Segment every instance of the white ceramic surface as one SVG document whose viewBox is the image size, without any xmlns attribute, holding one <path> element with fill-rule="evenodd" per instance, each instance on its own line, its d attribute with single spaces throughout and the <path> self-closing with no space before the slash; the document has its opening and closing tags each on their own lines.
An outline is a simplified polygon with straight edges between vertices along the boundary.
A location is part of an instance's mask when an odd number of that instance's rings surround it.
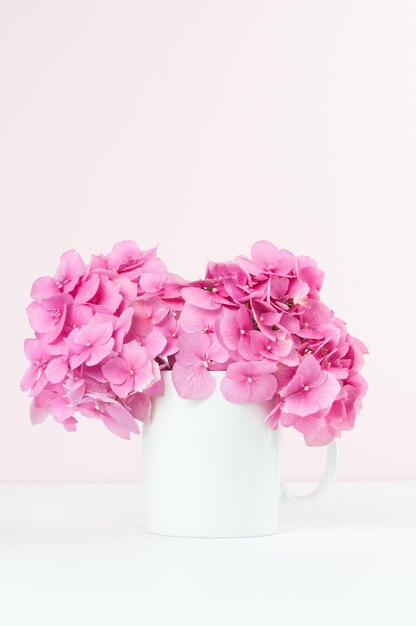
<svg viewBox="0 0 416 626">
<path fill-rule="evenodd" d="M 209 398 L 197 401 L 182 400 L 174 388 L 170 372 L 164 372 L 165 394 L 154 402 L 151 420 L 144 428 L 144 473 L 146 529 L 150 532 L 163 535 L 209 537 L 248 537 L 274 534 L 278 529 L 279 505 L 283 494 L 292 501 L 317 499 L 335 480 L 337 465 L 337 447 L 331 443 L 327 470 L 321 484 L 312 495 L 300 498 L 291 495 L 281 486 L 280 471 L 280 431 L 270 429 L 264 420 L 270 408 L 270 404 L 232 403 L 225 400 L 220 391 L 220 382 L 224 372 L 212 372 L 217 380 L 217 388 Z"/>
</svg>

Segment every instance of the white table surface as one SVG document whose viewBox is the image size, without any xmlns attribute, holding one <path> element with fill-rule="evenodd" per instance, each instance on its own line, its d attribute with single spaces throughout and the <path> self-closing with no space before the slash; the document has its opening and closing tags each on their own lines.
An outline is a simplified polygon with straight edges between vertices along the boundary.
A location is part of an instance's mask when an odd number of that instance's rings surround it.
<svg viewBox="0 0 416 626">
<path fill-rule="evenodd" d="M 280 533 L 274 536 L 254 539 L 175 539 L 147 534 L 143 529 L 142 488 L 137 484 L 55 485 L 0 485 L 0 625 L 5 626 L 159 626 L 276 625 L 324 625 L 329 624 L 378 626 L 382 624 L 406 626 L 416 624 L 416 481 L 403 482 L 338 483 L 329 497 L 314 505 L 283 506 Z"/>
</svg>

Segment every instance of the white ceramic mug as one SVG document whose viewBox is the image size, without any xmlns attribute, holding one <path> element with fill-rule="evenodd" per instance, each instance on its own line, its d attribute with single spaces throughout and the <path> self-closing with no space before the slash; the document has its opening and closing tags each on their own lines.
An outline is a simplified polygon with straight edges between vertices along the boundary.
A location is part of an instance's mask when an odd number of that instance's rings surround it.
<svg viewBox="0 0 416 626">
<path fill-rule="evenodd" d="M 144 426 L 144 474 L 146 527 L 149 532 L 162 535 L 196 537 L 247 537 L 275 534 L 278 529 L 279 507 L 283 495 L 293 502 L 317 500 L 333 483 L 337 473 L 338 451 L 335 441 L 327 446 L 327 466 L 321 483 L 313 493 L 306 496 L 296 496 L 289 493 L 280 478 L 280 430 L 271 430 L 264 420 L 271 406 L 251 403 L 231 404 L 221 394 L 220 383 L 225 372 L 212 372 L 217 381 L 216 391 L 209 398 L 197 401 L 181 399 L 173 386 L 171 372 L 164 372 L 165 395 L 155 400 L 150 422 Z"/>
</svg>

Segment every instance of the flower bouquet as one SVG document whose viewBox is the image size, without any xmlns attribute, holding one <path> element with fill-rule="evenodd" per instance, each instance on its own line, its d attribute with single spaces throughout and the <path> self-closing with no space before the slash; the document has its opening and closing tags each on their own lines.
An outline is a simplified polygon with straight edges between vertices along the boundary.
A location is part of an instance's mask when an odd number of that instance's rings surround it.
<svg viewBox="0 0 416 626">
<path fill-rule="evenodd" d="M 253 244 L 250 256 L 239 256 L 229 262 L 209 262 L 203 280 L 187 281 L 167 271 L 166 265 L 157 256 L 156 249 L 142 250 L 132 241 L 116 243 L 110 254 L 94 256 L 87 265 L 74 249 L 63 254 L 54 277 L 41 277 L 34 282 L 27 312 L 35 337 L 25 340 L 25 353 L 30 362 L 20 386 L 32 396 L 30 413 L 32 422 L 37 424 L 50 415 L 70 432 L 77 428 L 77 415 L 98 419 L 116 435 L 126 438 L 139 431 L 138 421 L 146 422 L 150 418 L 152 400 L 164 393 L 163 371 L 171 371 L 173 384 L 180 397 L 187 400 L 199 400 L 212 395 L 217 383 L 213 372 L 223 372 L 220 388 L 225 400 L 232 403 L 268 403 L 266 422 L 271 429 L 292 426 L 303 434 L 307 445 L 324 445 L 353 426 L 367 387 L 360 373 L 367 350 L 363 343 L 349 334 L 345 325 L 322 300 L 320 294 L 324 275 L 313 259 L 277 248 L 267 240 Z"/>
</svg>

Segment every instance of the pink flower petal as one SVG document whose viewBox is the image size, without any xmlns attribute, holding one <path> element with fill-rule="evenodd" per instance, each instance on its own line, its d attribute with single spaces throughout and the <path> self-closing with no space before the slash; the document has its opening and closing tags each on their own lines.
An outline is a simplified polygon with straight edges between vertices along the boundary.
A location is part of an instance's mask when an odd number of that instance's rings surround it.
<svg viewBox="0 0 416 626">
<path fill-rule="evenodd" d="M 49 298 L 56 295 L 60 293 L 58 288 L 53 278 L 45 276 L 37 279 L 32 285 L 31 296 L 33 300 L 40 301 Z"/>
<path fill-rule="evenodd" d="M 95 310 L 105 312 L 114 313 L 118 308 L 122 301 L 122 297 L 116 284 L 116 283 L 105 276 L 100 276 L 99 286 L 97 292 L 94 297 L 93 302 Z"/>
<path fill-rule="evenodd" d="M 85 363 L 89 366 L 97 365 L 100 362 L 111 353 L 114 343 L 114 339 L 111 337 L 105 344 L 99 345 L 98 344 L 91 346 L 89 356 Z"/>
<path fill-rule="evenodd" d="M 47 333 L 53 326 L 54 322 L 49 311 L 42 305 L 36 302 L 32 302 L 26 309 L 28 316 L 30 324 L 34 331 L 43 334 Z"/>
<path fill-rule="evenodd" d="M 166 273 L 156 273 L 146 272 L 141 275 L 140 280 L 140 286 L 144 292 L 150 294 L 154 294 L 159 292 L 163 288 L 166 278 Z"/>
<path fill-rule="evenodd" d="M 222 379 L 221 384 L 221 390 L 224 396 L 227 401 L 236 403 L 249 401 L 250 395 L 250 386 L 246 379 L 233 379 L 227 376 Z"/>
<path fill-rule="evenodd" d="M 121 438 L 126 440 L 130 440 L 130 430 L 128 426 L 119 422 L 108 415 L 103 415 L 101 419 L 103 423 L 110 432 Z"/>
<path fill-rule="evenodd" d="M 296 414 L 286 413 L 281 411 L 280 414 L 280 422 L 282 426 L 286 427 L 293 426 L 299 418 Z"/>
<path fill-rule="evenodd" d="M 37 396 L 39 394 L 43 391 L 45 387 L 48 383 L 48 381 L 45 375 L 44 371 L 41 371 L 39 377 L 31 389 L 30 393 L 29 395 L 33 397 Z"/>
<path fill-rule="evenodd" d="M 76 336 L 76 342 L 82 345 L 95 344 L 105 344 L 109 340 L 113 333 L 113 324 L 110 322 L 98 323 L 94 323 L 94 318 L 87 326 L 81 327 Z"/>
<path fill-rule="evenodd" d="M 124 383 L 128 374 L 128 369 L 125 361 L 121 357 L 116 357 L 104 363 L 102 367 L 102 371 L 106 379 L 110 382 L 118 384 Z"/>
<path fill-rule="evenodd" d="M 116 329 L 118 330 L 122 330 L 126 333 L 127 333 L 131 326 L 134 310 L 132 307 L 128 307 L 130 308 L 125 309 L 120 315 L 117 322 L 116 323 Z"/>
<path fill-rule="evenodd" d="M 30 410 L 30 417 L 32 424 L 36 425 L 42 422 L 47 418 L 50 413 L 49 407 L 53 397 L 52 393 L 45 391 L 32 399 Z"/>
<path fill-rule="evenodd" d="M 255 376 L 267 374 L 276 373 L 276 366 L 274 363 L 264 360 L 262 361 L 256 361 L 250 364 L 251 369 L 250 370 L 251 374 Z"/>
<path fill-rule="evenodd" d="M 227 370 L 226 377 L 223 379 L 221 387 L 224 397 L 228 400 L 234 402 L 248 401 L 259 402 L 270 400 L 276 392 L 277 386 L 277 381 L 275 376 L 276 368 L 274 364 L 266 361 L 256 361 L 252 362 L 239 362 L 230 364 Z"/>
<path fill-rule="evenodd" d="M 45 370 L 45 374 L 50 383 L 56 384 L 61 382 L 65 379 L 68 369 L 68 360 L 64 357 L 58 357 L 51 360 L 48 364 Z"/>
<path fill-rule="evenodd" d="M 324 273 L 318 268 L 316 262 L 311 258 L 307 256 L 299 256 L 296 261 L 297 271 L 298 276 L 304 281 L 308 284 L 313 291 L 318 291 L 321 289 L 324 277 Z"/>
<path fill-rule="evenodd" d="M 73 404 L 77 403 L 81 401 L 84 395 L 85 391 L 85 383 L 83 379 L 78 380 L 73 382 L 70 381 L 66 383 L 67 395 L 69 402 L 73 403 Z"/>
<path fill-rule="evenodd" d="M 283 299 L 287 294 L 289 283 L 289 279 L 281 276 L 273 276 L 270 280 L 270 289 L 271 297 L 275 299 Z"/>
<path fill-rule="evenodd" d="M 267 347 L 271 342 L 263 333 L 256 330 L 248 332 L 245 336 L 245 341 L 240 341 L 238 347 L 238 351 L 242 358 L 248 360 L 261 360 L 268 356 L 270 356 Z"/>
<path fill-rule="evenodd" d="M 74 327 L 79 328 L 89 323 L 93 315 L 91 307 L 86 305 L 70 305 L 68 308 L 65 323 L 68 329 L 67 332 L 70 332 Z"/>
<path fill-rule="evenodd" d="M 108 267 L 128 277 L 132 280 L 137 279 L 143 271 L 143 266 L 145 262 L 156 257 L 156 248 L 144 251 L 141 251 L 140 249 L 134 241 L 127 240 L 115 244 L 111 253 L 106 258 Z"/>
<path fill-rule="evenodd" d="M 210 347 L 211 343 L 209 336 L 205 333 L 195 333 L 182 335 L 181 336 L 178 341 L 178 345 L 179 351 L 176 358 L 177 362 L 186 367 L 190 367 L 206 359 L 206 354 Z"/>
<path fill-rule="evenodd" d="M 289 333 L 297 334 L 300 328 L 300 324 L 298 318 L 293 315 L 282 313 L 278 326 Z"/>
<path fill-rule="evenodd" d="M 294 304 L 297 304 L 303 301 L 306 297 L 310 290 L 309 285 L 305 282 L 299 279 L 294 279 L 291 283 L 288 290 L 288 296 L 293 299 Z"/>
<path fill-rule="evenodd" d="M 164 382 L 162 378 L 160 378 L 153 383 L 148 387 L 146 388 L 145 393 L 149 398 L 163 396 L 165 388 L 165 386 Z"/>
<path fill-rule="evenodd" d="M 25 373 L 21 380 L 20 384 L 20 388 L 22 391 L 26 391 L 32 388 L 38 376 L 39 369 L 35 365 L 31 363 L 25 372 Z"/>
<path fill-rule="evenodd" d="M 64 420 L 62 423 L 64 427 L 67 432 L 75 432 L 77 429 L 76 425 L 78 423 L 75 417 L 72 416 Z"/>
<path fill-rule="evenodd" d="M 210 330 L 214 329 L 216 322 L 222 313 L 218 309 L 214 310 L 208 310 L 199 308 L 191 304 L 186 303 L 183 308 L 180 315 L 180 327 L 187 333 L 191 333 Z"/>
<path fill-rule="evenodd" d="M 182 294 L 185 301 L 186 302 L 202 309 L 212 310 L 219 309 L 221 306 L 222 301 L 227 302 L 223 299 L 220 299 L 217 295 L 210 291 L 206 290 L 202 288 L 192 287 L 187 287 L 182 289 Z"/>
<path fill-rule="evenodd" d="M 250 376 L 252 372 L 251 365 L 247 362 L 236 362 L 230 364 L 227 370 L 227 378 L 234 380 L 241 380 L 242 378 Z"/>
<path fill-rule="evenodd" d="M 284 356 L 280 357 L 280 362 L 283 364 L 291 367 L 296 366 L 300 363 L 300 357 L 297 351 L 293 348 L 292 349 L 286 356 Z"/>
<path fill-rule="evenodd" d="M 121 398 L 126 398 L 134 389 L 134 380 L 132 376 L 128 375 L 123 383 L 119 384 L 114 383 L 110 383 L 111 388 L 114 393 Z"/>
<path fill-rule="evenodd" d="M 319 409 L 325 409 L 331 406 L 335 400 L 341 388 L 340 383 L 331 374 L 327 374 L 325 382 L 319 386 L 310 389 L 311 395 L 316 399 L 319 404 Z"/>
<path fill-rule="evenodd" d="M 128 369 L 134 370 L 142 367 L 146 365 L 148 361 L 148 356 L 144 347 L 139 345 L 137 341 L 133 340 L 128 343 L 124 344 L 121 353 L 122 358 L 125 360 Z"/>
<path fill-rule="evenodd" d="M 306 355 L 301 362 L 294 377 L 285 390 L 285 395 L 287 396 L 293 393 L 299 392 L 305 384 L 310 386 L 312 382 L 320 377 L 322 373 L 322 371 L 318 362 L 313 355 Z"/>
<path fill-rule="evenodd" d="M 257 376 L 255 376 L 250 384 L 250 389 L 249 402 L 264 402 L 272 399 L 276 391 L 277 387 L 277 381 L 275 377 L 271 374 L 264 374 Z"/>
<path fill-rule="evenodd" d="M 267 416 L 265 421 L 267 421 L 269 425 L 272 429 L 276 429 L 278 428 L 281 421 L 281 403 L 279 400 L 276 405 L 272 410 Z"/>
<path fill-rule="evenodd" d="M 235 312 L 228 309 L 227 308 L 224 312 L 222 319 L 220 323 L 220 329 L 221 337 L 223 341 L 225 346 L 230 350 L 235 351 L 237 348 L 238 342 L 241 336 L 239 327 L 236 320 L 236 316 Z"/>
<path fill-rule="evenodd" d="M 25 354 L 29 361 L 33 363 L 38 362 L 47 362 L 51 357 L 51 347 L 47 344 L 45 344 L 42 340 L 35 338 L 29 338 L 24 341 L 24 348 Z"/>
<path fill-rule="evenodd" d="M 144 338 L 142 342 L 145 349 L 149 358 L 153 359 L 162 353 L 167 343 L 167 339 L 165 338 L 163 334 L 155 330 L 151 332 Z"/>
<path fill-rule="evenodd" d="M 305 392 L 303 389 L 286 397 L 284 404 L 284 412 L 292 413 L 302 417 L 315 413 L 320 409 L 320 404 L 318 399 L 314 395 L 309 392 Z"/>
<path fill-rule="evenodd" d="M 62 422 L 71 417 L 74 411 L 73 408 L 65 397 L 59 396 L 55 397 L 50 406 L 50 409 L 53 416 L 57 421 Z"/>
<path fill-rule="evenodd" d="M 76 304 L 83 304 L 89 302 L 95 295 L 98 289 L 99 283 L 99 276 L 96 274 L 90 274 L 87 279 L 78 286 L 74 300 Z"/>
<path fill-rule="evenodd" d="M 215 334 L 211 334 L 209 337 L 210 341 L 210 345 L 206 351 L 206 358 L 210 361 L 212 361 L 211 366 L 215 363 L 226 363 L 229 359 L 229 353 L 227 349 L 222 346 Z"/>
<path fill-rule="evenodd" d="M 295 258 L 293 254 L 286 250 L 280 250 L 267 240 L 255 242 L 251 249 L 251 252 L 254 262 L 260 265 L 264 269 L 278 274 L 284 276 L 288 274 L 293 270 L 295 263 Z"/>
<path fill-rule="evenodd" d="M 215 378 L 211 375 L 203 365 L 194 367 L 186 367 L 177 361 L 173 366 L 172 375 L 172 380 L 176 390 L 182 398 L 194 400 L 201 399 L 210 396 L 214 391 L 216 384 Z"/>
<path fill-rule="evenodd" d="M 144 366 L 136 370 L 134 378 L 134 390 L 137 392 L 143 392 L 155 379 L 155 375 L 154 377 L 152 362 L 148 361 Z"/>
<path fill-rule="evenodd" d="M 70 366 L 72 370 L 76 369 L 78 367 L 86 361 L 89 356 L 89 350 L 85 349 L 84 349 L 80 351 L 80 352 L 72 354 L 70 358 Z"/>
<path fill-rule="evenodd" d="M 62 332 L 64 327 L 66 316 L 66 305 L 64 305 L 59 318 L 53 325 L 49 331 L 44 337 L 47 342 L 50 343 L 58 339 Z"/>
<path fill-rule="evenodd" d="M 119 402 L 113 402 L 107 404 L 106 408 L 109 415 L 120 424 L 125 425 L 129 430 L 131 432 L 138 434 L 139 432 L 139 428 L 137 423 L 128 410 Z"/>
<path fill-rule="evenodd" d="M 143 422 L 147 422 L 150 418 L 152 403 L 146 392 L 146 394 L 142 393 L 137 393 L 133 394 L 124 401 L 128 409 L 134 418 L 139 420 Z"/>
<path fill-rule="evenodd" d="M 60 263 L 55 277 L 55 281 L 62 286 L 63 291 L 67 293 L 71 291 L 75 287 L 79 280 L 85 272 L 85 266 L 81 257 L 77 251 L 73 250 L 67 250 L 61 257 Z"/>
<path fill-rule="evenodd" d="M 259 331 L 248 331 L 247 333 L 241 336 L 238 342 L 237 350 L 240 356 L 244 359 L 248 361 L 252 361 L 262 359 L 264 358 L 259 352 L 264 343 L 263 339 L 268 339 L 262 335 Z"/>
</svg>

